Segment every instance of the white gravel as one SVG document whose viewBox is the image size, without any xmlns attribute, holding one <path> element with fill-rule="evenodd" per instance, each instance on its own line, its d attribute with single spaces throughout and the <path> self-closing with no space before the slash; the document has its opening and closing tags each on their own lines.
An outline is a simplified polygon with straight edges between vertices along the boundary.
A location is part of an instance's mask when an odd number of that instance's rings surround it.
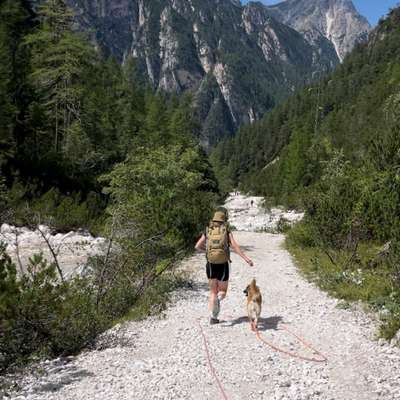
<svg viewBox="0 0 400 400">
<path fill-rule="evenodd" d="M 18 267 L 18 272 L 26 272 L 29 260 L 34 254 L 42 253 L 44 258 L 49 262 L 53 262 L 54 258 L 50 251 L 48 244 L 50 245 L 55 253 L 60 266 L 66 277 L 82 272 L 89 256 L 93 256 L 102 253 L 106 246 L 106 239 L 99 237 L 95 238 L 87 232 L 77 232 L 71 231 L 67 233 L 52 233 L 48 227 L 40 224 L 36 230 L 31 230 L 25 227 L 21 228 L 6 224 L 0 225 L 0 241 L 6 245 L 6 251 L 11 257 Z M 42 237 L 45 236 L 46 240 Z"/>
<path fill-rule="evenodd" d="M 286 210 L 282 208 L 272 208 L 269 210 L 263 207 L 263 197 L 254 196 L 248 197 L 238 194 L 240 195 L 231 195 L 226 202 L 226 206 L 229 211 L 229 220 L 231 225 L 238 230 L 252 232 L 261 232 L 263 231 L 275 233 L 278 223 L 283 219 L 286 223 L 291 224 L 303 219 L 304 213 L 291 210 Z"/>
<path fill-rule="evenodd" d="M 115 328 L 107 334 L 114 339 L 114 346 L 86 352 L 67 360 L 57 360 L 42 364 L 43 376 L 27 376 L 21 384 L 22 390 L 12 399 L 53 399 L 57 400 L 104 399 L 111 400 L 140 399 L 179 399 L 214 400 L 222 397 L 209 369 L 203 342 L 197 323 L 199 317 L 208 341 L 212 363 L 229 400 L 258 399 L 296 399 L 349 400 L 400 399 L 400 349 L 375 338 L 376 325 L 364 312 L 337 308 L 337 302 L 303 279 L 298 273 L 288 252 L 281 247 L 285 238 L 281 235 L 241 231 L 233 234 L 256 264 L 252 269 L 234 254 L 231 270 L 230 292 L 222 304 L 222 323 L 212 326 L 208 325 L 207 290 L 204 255 L 196 255 L 184 263 L 183 268 L 192 272 L 194 287 L 176 291 L 170 306 L 162 318 L 153 317 L 141 322 L 131 322 Z M 328 357 L 328 363 L 316 363 L 299 360 L 274 351 L 260 342 L 251 331 L 245 315 L 245 299 L 242 290 L 254 276 L 262 289 L 264 304 L 259 328 L 264 338 L 282 348 L 310 357 L 311 353 L 284 331 L 275 328 L 283 322 Z"/>
</svg>

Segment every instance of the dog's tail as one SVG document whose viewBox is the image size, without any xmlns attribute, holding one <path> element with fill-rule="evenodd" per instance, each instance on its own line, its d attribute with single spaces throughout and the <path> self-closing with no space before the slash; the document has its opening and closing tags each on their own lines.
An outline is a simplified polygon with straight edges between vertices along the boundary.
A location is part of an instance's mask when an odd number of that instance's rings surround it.
<svg viewBox="0 0 400 400">
<path fill-rule="evenodd" d="M 253 296 L 252 301 L 253 303 L 260 304 L 262 300 L 262 296 L 260 292 L 256 292 Z"/>
</svg>

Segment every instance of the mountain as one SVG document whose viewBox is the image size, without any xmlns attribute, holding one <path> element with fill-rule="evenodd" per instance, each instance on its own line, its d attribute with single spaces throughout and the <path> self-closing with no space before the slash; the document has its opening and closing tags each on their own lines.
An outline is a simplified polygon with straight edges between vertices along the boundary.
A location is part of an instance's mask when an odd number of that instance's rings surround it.
<svg viewBox="0 0 400 400">
<path fill-rule="evenodd" d="M 351 0 L 288 0 L 281 3 L 268 7 L 270 14 L 283 23 L 292 27 L 304 35 L 309 42 L 314 44 L 319 43 L 326 45 L 326 40 L 332 44 L 341 62 L 347 53 L 352 50 L 355 44 L 366 40 L 371 27 L 367 19 L 359 14 Z"/>
<path fill-rule="evenodd" d="M 384 169 L 395 159 L 399 157 L 400 97 L 400 49 L 398 45 L 400 38 L 400 8 L 396 8 L 371 34 L 368 41 L 357 46 L 334 72 L 320 81 L 290 97 L 255 124 L 241 128 L 234 138 L 222 141 L 211 155 L 220 179 L 228 187 L 240 184 L 247 190 L 273 198 L 278 202 L 289 203 L 298 196 L 298 192 L 310 187 L 320 180 L 324 165 L 339 152 L 354 168 L 360 168 L 366 165 L 374 166 L 378 169 Z M 365 176 L 372 176 L 374 172 L 368 171 Z M 398 199 L 399 191 L 394 198 Z"/>
<path fill-rule="evenodd" d="M 400 6 L 388 15 L 369 36 L 368 42 L 356 46 L 335 72 L 292 96 L 265 116 L 261 121 L 240 129 L 234 138 L 222 141 L 210 155 L 225 192 L 235 187 L 266 197 L 265 205 L 283 204 L 290 207 L 300 208 L 305 212 L 303 221 L 288 232 L 286 245 L 299 262 L 300 267 L 310 279 L 332 295 L 350 303 L 361 299 L 381 317 L 380 335 L 387 339 L 400 336 L 400 79 Z"/>
<path fill-rule="evenodd" d="M 180 93 L 188 91 L 192 94 L 202 126 L 201 142 L 206 147 L 212 146 L 224 136 L 232 134 L 240 125 L 260 119 L 266 111 L 270 109 L 298 87 L 310 81 L 317 72 L 325 72 L 333 69 L 354 40 L 345 38 L 350 31 L 347 27 L 348 15 L 346 11 L 334 13 L 345 0 L 330 0 L 333 5 L 324 15 L 318 0 L 288 1 L 275 7 L 267 7 L 259 3 L 250 3 L 243 6 L 237 0 L 66 0 L 75 11 L 80 29 L 91 32 L 93 39 L 104 51 L 109 52 L 122 62 L 130 56 L 136 57 L 138 70 L 157 89 Z M 308 12 L 313 18 L 299 12 L 294 15 L 289 7 L 293 3 L 299 11 L 303 2 L 308 4 Z M 338 56 L 331 38 L 340 38 L 346 45 Z M 327 22 L 327 15 L 335 17 L 334 30 L 321 29 Z M 361 38 L 366 31 L 356 26 L 350 34 Z"/>
</svg>

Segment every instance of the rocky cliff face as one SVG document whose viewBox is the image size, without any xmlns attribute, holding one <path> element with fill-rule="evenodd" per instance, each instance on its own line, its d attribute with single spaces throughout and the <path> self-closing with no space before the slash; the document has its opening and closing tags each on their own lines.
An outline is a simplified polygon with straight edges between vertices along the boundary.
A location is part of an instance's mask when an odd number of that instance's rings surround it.
<svg viewBox="0 0 400 400">
<path fill-rule="evenodd" d="M 288 0 L 268 8 L 271 14 L 280 21 L 292 27 L 302 34 L 311 43 L 327 40 L 332 43 L 339 58 L 342 61 L 344 57 L 354 46 L 358 42 L 366 40 L 371 27 L 367 19 L 360 15 L 355 8 L 351 0 Z"/>
<path fill-rule="evenodd" d="M 257 2 L 243 6 L 235 0 L 66 0 L 77 13 L 77 20 L 83 29 L 92 31 L 94 40 L 122 61 L 129 56 L 135 57 L 140 71 L 151 81 L 155 88 L 173 92 L 192 91 L 198 115 L 203 125 L 202 143 L 207 147 L 214 144 L 222 136 L 233 133 L 239 125 L 258 119 L 269 109 L 297 87 L 310 80 L 316 71 L 326 71 L 336 66 L 344 51 L 349 49 L 357 32 L 357 26 L 350 39 L 346 37 L 353 19 L 337 20 L 336 8 L 323 8 L 317 4 L 320 0 L 290 0 L 275 7 L 266 7 Z M 298 11 L 302 2 L 309 3 L 309 11 L 314 18 L 308 19 Z M 322 0 L 327 3 L 348 3 L 348 0 Z M 341 24 L 346 25 L 342 30 L 335 28 Z M 292 2 L 297 8 L 291 10 Z"/>
</svg>

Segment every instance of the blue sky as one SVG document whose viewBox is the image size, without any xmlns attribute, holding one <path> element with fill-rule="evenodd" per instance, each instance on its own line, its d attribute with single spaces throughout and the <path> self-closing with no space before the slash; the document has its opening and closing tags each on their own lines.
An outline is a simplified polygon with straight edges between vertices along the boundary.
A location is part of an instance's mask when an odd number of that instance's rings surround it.
<svg viewBox="0 0 400 400">
<path fill-rule="evenodd" d="M 353 0 L 353 2 L 359 12 L 363 15 L 368 18 L 368 19 L 372 25 L 376 25 L 380 17 L 385 15 L 391 7 L 392 8 L 398 4 L 400 4 L 400 0 Z M 275 4 L 280 2 L 283 0 L 261 0 L 265 4 Z M 247 3 L 247 0 L 242 0 L 242 3 Z"/>
</svg>

